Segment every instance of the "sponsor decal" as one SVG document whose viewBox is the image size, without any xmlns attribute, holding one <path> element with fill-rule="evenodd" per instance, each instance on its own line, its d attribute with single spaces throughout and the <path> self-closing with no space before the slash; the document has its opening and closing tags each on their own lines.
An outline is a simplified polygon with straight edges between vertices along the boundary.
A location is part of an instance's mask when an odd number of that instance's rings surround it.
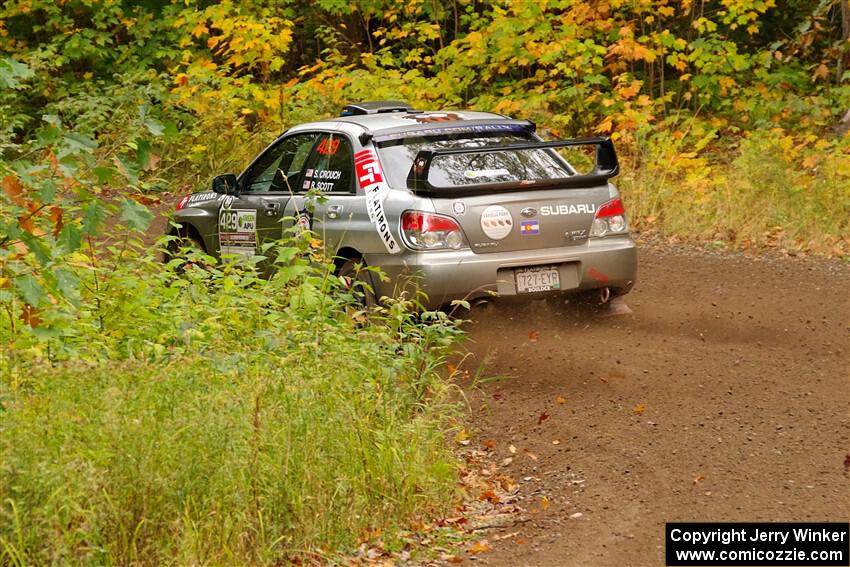
<svg viewBox="0 0 850 567">
<path fill-rule="evenodd" d="M 257 210 L 221 208 L 218 221 L 220 249 L 221 254 L 232 254 L 244 256 L 253 256 L 256 250 Z"/>
<path fill-rule="evenodd" d="M 191 195 L 189 199 L 188 204 L 194 204 L 200 202 L 211 200 L 218 198 L 220 194 L 213 192 L 205 192 L 203 193 L 198 193 Z"/>
<path fill-rule="evenodd" d="M 504 207 L 497 205 L 491 205 L 482 211 L 480 222 L 481 228 L 485 235 L 493 240 L 501 240 L 510 234 L 513 227 L 513 220 L 509 211 Z"/>
<path fill-rule="evenodd" d="M 427 136 L 440 135 L 450 133 L 470 133 L 493 132 L 528 132 L 527 127 L 515 124 L 489 124 L 472 126 L 463 124 L 438 128 L 431 128 L 423 130 L 416 130 L 414 135 L 410 132 L 399 132 L 379 135 L 374 138 L 378 141 L 385 141 L 405 138 L 412 135 L 421 136 Z M 404 117 L 397 116 L 399 119 Z"/>
<path fill-rule="evenodd" d="M 539 235 L 540 231 L 539 226 L 539 220 L 522 220 L 520 226 L 520 235 Z"/>
<path fill-rule="evenodd" d="M 225 209 L 230 209 L 232 206 L 234 200 L 234 196 L 230 195 L 228 195 L 223 197 L 222 203 L 222 207 Z"/>
<path fill-rule="evenodd" d="M 460 120 L 464 120 L 465 118 L 462 114 L 451 112 L 446 112 L 444 113 L 418 113 L 401 116 L 401 118 L 406 119 L 414 120 L 419 123 L 447 122 Z"/>
<path fill-rule="evenodd" d="M 541 207 L 540 212 L 541 216 L 550 216 L 574 214 L 593 214 L 596 210 L 595 204 L 570 204 L 546 205 Z"/>
<path fill-rule="evenodd" d="M 185 196 L 177 203 L 176 209 L 179 210 L 185 207 L 199 204 L 210 201 L 222 199 L 224 196 L 214 192 L 205 192 L 201 193 L 197 193 Z"/>
<path fill-rule="evenodd" d="M 533 217 L 537 215 L 537 209 L 536 209 L 532 207 L 524 207 L 520 212 L 521 216 L 528 218 L 529 218 Z"/>
<path fill-rule="evenodd" d="M 452 209 L 455 215 L 462 216 L 466 213 L 466 204 L 462 201 L 454 201 L 452 204 Z"/>
<path fill-rule="evenodd" d="M 376 153 L 372 150 L 364 150 L 355 154 L 355 168 L 357 177 L 362 189 L 370 185 L 383 182 L 383 177 Z"/>
<path fill-rule="evenodd" d="M 367 210 L 369 218 L 376 228 L 387 251 L 392 254 L 399 253 L 401 249 L 391 233 L 389 223 L 383 208 L 383 202 L 389 192 L 389 188 L 384 181 L 384 177 L 375 151 L 371 149 L 365 149 L 355 154 L 354 158 L 356 175 L 360 186 L 363 190 L 366 198 Z"/>
<path fill-rule="evenodd" d="M 502 168 L 498 168 L 496 169 L 474 170 L 466 170 L 464 173 L 465 176 L 470 179 L 475 179 L 481 177 L 491 177 L 506 176 L 510 175 L 509 170 Z"/>
</svg>

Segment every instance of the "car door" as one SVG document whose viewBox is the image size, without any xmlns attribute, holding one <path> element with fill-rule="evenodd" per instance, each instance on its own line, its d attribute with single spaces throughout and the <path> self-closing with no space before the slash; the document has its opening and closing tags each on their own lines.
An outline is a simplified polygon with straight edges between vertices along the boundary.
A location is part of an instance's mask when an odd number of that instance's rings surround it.
<svg viewBox="0 0 850 567">
<path fill-rule="evenodd" d="M 297 188 L 304 171 L 304 166 L 317 138 L 317 133 L 300 133 L 283 138 L 268 148 L 254 160 L 239 178 L 235 195 L 225 196 L 221 201 L 218 226 L 220 253 L 224 255 L 252 256 L 261 252 L 261 247 L 264 243 L 277 240 L 283 236 L 286 205 Z"/>
<path fill-rule="evenodd" d="M 289 204 L 287 210 L 287 216 L 299 217 L 299 223 L 315 232 L 322 238 L 328 251 L 334 254 L 344 242 L 355 239 L 360 230 L 369 223 L 364 199 L 356 194 L 353 149 L 351 141 L 344 134 L 327 132 L 319 134 L 316 144 L 306 163 L 300 189 Z M 321 198 L 314 197 L 319 193 Z"/>
</svg>

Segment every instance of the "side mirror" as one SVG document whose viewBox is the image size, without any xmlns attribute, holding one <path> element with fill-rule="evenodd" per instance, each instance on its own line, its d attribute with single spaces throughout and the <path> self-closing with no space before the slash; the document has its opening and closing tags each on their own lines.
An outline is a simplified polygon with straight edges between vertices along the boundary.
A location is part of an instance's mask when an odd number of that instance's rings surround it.
<svg viewBox="0 0 850 567">
<path fill-rule="evenodd" d="M 215 193 L 227 195 L 232 195 L 236 193 L 237 187 L 237 177 L 233 174 L 225 174 L 214 177 L 212 183 L 212 189 Z"/>
</svg>

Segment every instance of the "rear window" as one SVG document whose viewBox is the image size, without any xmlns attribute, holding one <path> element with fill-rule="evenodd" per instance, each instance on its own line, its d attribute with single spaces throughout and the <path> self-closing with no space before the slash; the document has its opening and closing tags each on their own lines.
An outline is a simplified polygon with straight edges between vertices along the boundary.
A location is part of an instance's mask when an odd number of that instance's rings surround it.
<svg viewBox="0 0 850 567">
<path fill-rule="evenodd" d="M 435 187 L 446 187 L 522 181 L 533 181 L 569 177 L 576 172 L 552 149 L 534 149 L 532 150 L 496 151 L 485 153 L 436 156 L 432 162 L 428 181 Z M 408 175 L 419 151 L 458 148 L 477 148 L 539 141 L 529 134 L 474 134 L 465 133 L 423 137 L 411 137 L 379 143 L 379 151 L 383 167 L 392 187 L 406 187 Z"/>
</svg>

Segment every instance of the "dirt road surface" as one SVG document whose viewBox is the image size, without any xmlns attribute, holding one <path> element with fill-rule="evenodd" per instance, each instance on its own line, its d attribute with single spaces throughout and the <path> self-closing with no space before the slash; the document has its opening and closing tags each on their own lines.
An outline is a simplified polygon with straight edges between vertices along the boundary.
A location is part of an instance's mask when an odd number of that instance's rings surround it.
<svg viewBox="0 0 850 567">
<path fill-rule="evenodd" d="M 473 445 L 491 445 L 494 460 L 513 459 L 504 469 L 520 484 L 519 503 L 527 512 L 513 525 L 480 533 L 494 548 L 463 563 L 496 566 L 664 566 L 664 523 L 670 521 L 847 521 L 850 516 L 850 482 L 844 462 L 850 452 L 850 269 L 841 263 L 812 259 L 774 257 L 758 258 L 647 244 L 641 248 L 639 284 L 625 300 L 632 314 L 604 317 L 563 302 L 497 303 L 474 310 L 468 367 L 484 364 L 485 374 L 506 376 L 471 396 Z"/>
</svg>

